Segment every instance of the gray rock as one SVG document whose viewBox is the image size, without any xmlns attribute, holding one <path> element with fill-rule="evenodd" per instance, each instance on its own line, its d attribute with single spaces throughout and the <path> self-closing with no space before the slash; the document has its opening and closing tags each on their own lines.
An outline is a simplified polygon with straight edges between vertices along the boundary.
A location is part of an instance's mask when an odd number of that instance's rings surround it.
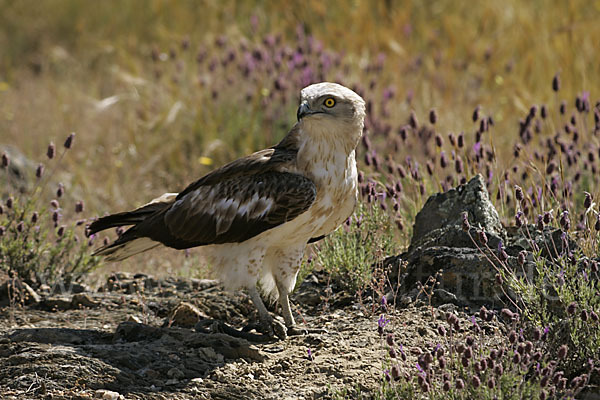
<svg viewBox="0 0 600 400">
<path fill-rule="evenodd" d="M 186 302 L 180 302 L 176 307 L 172 309 L 164 322 L 163 326 L 175 326 L 191 328 L 195 326 L 200 320 L 208 318 L 204 313 L 203 313 L 194 305 L 190 303 Z"/>
<path fill-rule="evenodd" d="M 103 332 L 92 330 L 64 328 L 34 328 L 30 329 L 23 329 L 17 330 L 8 337 L 13 342 L 28 342 L 52 344 L 76 344 L 99 343 L 106 342 L 109 336 Z"/>
<path fill-rule="evenodd" d="M 503 240 L 506 234 L 496 210 L 491 202 L 482 176 L 478 174 L 470 180 L 467 184 L 451 189 L 444 193 L 439 193 L 431 196 L 416 217 L 409 252 L 414 251 L 417 247 L 426 248 L 432 246 L 465 247 L 475 247 L 469 237 L 462 229 L 462 213 L 467 211 L 470 224 L 474 227 L 480 227 L 487 233 L 492 245 L 497 245 L 498 240 Z"/>
<path fill-rule="evenodd" d="M 516 257 L 521 250 L 532 250 L 526 246 L 526 241 L 510 236 L 502 225 L 497 212 L 491 202 L 482 175 L 477 175 L 466 184 L 446 192 L 433 195 L 429 198 L 423 208 L 416 216 L 413 236 L 408 251 L 397 257 L 390 258 L 385 262 L 394 266 L 390 278 L 394 282 L 400 274 L 406 293 L 418 287 L 417 283 L 430 285 L 425 289 L 435 304 L 451 303 L 460 306 L 499 305 L 506 299 L 506 295 L 497 284 L 495 278 L 497 272 L 505 266 L 518 271 Z M 469 232 L 462 231 L 462 212 L 467 212 L 471 228 Z M 525 273 L 533 275 L 535 269 L 530 256 L 523 268 Z M 538 235 L 540 246 L 557 233 L 550 232 Z M 501 244 L 506 247 L 508 259 L 500 262 L 498 249 Z M 488 243 L 482 243 L 478 235 L 482 229 L 486 234 Z M 519 232 L 511 231 L 512 235 L 522 236 Z M 433 286 L 431 277 L 436 278 Z"/>
<path fill-rule="evenodd" d="M 512 255 L 516 255 L 519 251 L 524 250 L 531 252 L 535 252 L 541 249 L 541 256 L 551 260 L 554 258 L 559 257 L 565 252 L 574 251 L 578 250 L 578 245 L 568 235 L 564 235 L 560 229 L 547 226 L 544 227 L 543 231 L 538 230 L 536 226 L 532 225 L 528 225 L 521 228 L 511 227 L 507 227 L 507 252 Z M 535 243 L 537 249 L 533 249 L 532 243 Z M 522 232 L 526 232 L 525 236 Z"/>
<path fill-rule="evenodd" d="M 117 328 L 113 337 L 113 343 L 136 342 L 150 341 L 155 343 L 160 342 L 161 346 L 172 348 L 182 345 L 186 348 L 209 348 L 213 354 L 219 353 L 223 357 L 230 359 L 245 358 L 259 361 L 264 359 L 264 356 L 259 352 L 258 348 L 243 339 L 236 338 L 228 335 L 219 333 L 207 334 L 199 333 L 186 329 L 170 327 L 170 328 L 165 327 L 161 328 L 133 322 L 127 321 L 121 323 Z M 215 355 L 215 363 L 220 359 Z"/>
<path fill-rule="evenodd" d="M 71 306 L 73 309 L 84 308 L 92 308 L 97 307 L 101 304 L 90 296 L 84 293 L 77 293 L 72 296 L 71 302 Z"/>
<path fill-rule="evenodd" d="M 68 296 L 52 296 L 44 299 L 40 304 L 40 308 L 44 310 L 54 312 L 59 311 L 63 311 L 68 310 L 72 308 L 72 298 Z"/>
</svg>

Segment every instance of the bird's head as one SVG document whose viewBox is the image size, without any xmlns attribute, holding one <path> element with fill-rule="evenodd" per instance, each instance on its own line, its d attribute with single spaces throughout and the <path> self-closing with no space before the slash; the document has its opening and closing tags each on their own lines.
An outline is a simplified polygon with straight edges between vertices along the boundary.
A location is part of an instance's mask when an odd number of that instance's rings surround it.
<svg viewBox="0 0 600 400">
<path fill-rule="evenodd" d="M 313 130 L 324 134 L 346 135 L 349 141 L 357 143 L 362 133 L 365 115 L 365 102 L 360 96 L 350 89 L 336 83 L 324 82 L 308 86 L 301 91 L 300 105 L 297 112 L 298 123 L 308 126 Z"/>
</svg>

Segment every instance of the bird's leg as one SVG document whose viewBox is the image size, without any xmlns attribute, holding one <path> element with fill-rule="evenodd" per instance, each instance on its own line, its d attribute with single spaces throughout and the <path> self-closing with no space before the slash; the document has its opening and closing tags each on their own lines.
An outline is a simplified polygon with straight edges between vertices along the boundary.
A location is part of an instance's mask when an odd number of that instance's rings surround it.
<svg viewBox="0 0 600 400">
<path fill-rule="evenodd" d="M 306 331 L 297 327 L 291 310 L 289 299 L 289 292 L 286 285 L 284 285 L 276 279 L 276 284 L 278 289 L 279 295 L 279 302 L 281 306 L 282 311 L 282 315 L 284 319 L 287 329 L 287 334 L 291 336 L 298 335 L 306 334 Z"/>
<path fill-rule="evenodd" d="M 289 295 L 287 289 L 281 285 L 277 281 L 277 286 L 279 293 L 279 300 L 282 310 L 282 315 L 284 319 L 285 323 L 288 328 L 295 325 L 295 321 L 291 311 L 289 300 Z"/>
<path fill-rule="evenodd" d="M 258 312 L 261 325 L 265 329 L 265 333 L 272 336 L 276 336 L 283 340 L 287 337 L 287 333 L 285 328 L 280 322 L 275 320 L 269 313 L 264 304 L 256 287 L 252 287 L 247 290 Z"/>
</svg>

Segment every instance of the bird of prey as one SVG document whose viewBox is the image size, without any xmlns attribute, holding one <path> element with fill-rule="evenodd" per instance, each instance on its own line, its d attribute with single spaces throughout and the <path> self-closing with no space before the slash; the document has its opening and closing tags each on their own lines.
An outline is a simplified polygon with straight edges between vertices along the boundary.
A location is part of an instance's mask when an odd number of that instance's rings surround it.
<svg viewBox="0 0 600 400">
<path fill-rule="evenodd" d="M 132 211 L 105 216 L 91 223 L 88 228 L 89 234 L 119 226 L 132 226 L 113 242 L 96 250 L 94 254 L 105 256 L 108 261 L 118 261 L 161 245 L 180 250 L 205 245 L 209 261 L 220 279 L 228 290 L 246 288 L 259 313 L 260 325 L 264 333 L 284 338 L 289 334 L 299 334 L 291 311 L 288 297 L 295 284 L 300 263 L 307 243 L 315 241 L 332 232 L 351 215 L 357 202 L 358 188 L 355 149 L 362 135 L 366 103 L 353 91 L 337 83 L 322 82 L 303 88 L 297 115 L 298 121 L 278 144 L 234 161 L 211 172 L 191 184 L 180 193 L 167 193 Z M 261 298 L 258 287 L 266 294 L 279 299 L 285 327 L 269 314 Z"/>
</svg>

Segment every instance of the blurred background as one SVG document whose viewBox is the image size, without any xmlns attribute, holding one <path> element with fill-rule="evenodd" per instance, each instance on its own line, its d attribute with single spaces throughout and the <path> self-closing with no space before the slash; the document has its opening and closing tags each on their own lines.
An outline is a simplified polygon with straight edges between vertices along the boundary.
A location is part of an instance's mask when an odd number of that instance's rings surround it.
<svg viewBox="0 0 600 400">
<path fill-rule="evenodd" d="M 48 162 L 45 152 L 50 141 L 60 146 L 71 131 L 76 133 L 73 147 L 58 163 L 50 185 L 64 184 L 66 198 L 85 202 L 84 218 L 133 208 L 165 192 L 181 191 L 187 184 L 225 162 L 276 143 L 294 123 L 299 91 L 313 81 L 336 81 L 357 90 L 369 103 L 365 139 L 359 149 L 359 167 L 388 204 L 385 208 L 396 225 L 396 237 L 399 247 L 407 245 L 414 217 L 429 194 L 446 189 L 477 172 L 483 173 L 503 218 L 512 219 L 509 189 L 517 183 L 534 193 L 543 185 L 550 158 L 534 155 L 569 119 L 577 98 L 594 105 L 600 82 L 600 62 L 597 43 L 600 36 L 600 0 L 573 1 L 509 0 L 500 2 L 434 1 L 339 1 L 304 0 L 300 2 L 215 0 L 209 1 L 129 0 L 125 1 L 33 0 L 0 0 L 0 146 L 31 161 L 32 168 L 24 168 L 22 182 L 35 181 L 35 165 Z M 583 156 L 574 160 L 571 175 L 560 168 L 560 180 L 576 182 L 570 198 L 594 189 L 594 171 L 586 154 L 599 148 L 590 108 L 573 117 L 571 126 L 580 126 L 577 151 Z M 199 274 L 193 254 L 161 250 L 102 268 L 190 275 Z M 526 117 L 543 105 L 549 117 Z M 568 110 L 559 112 L 563 99 Z M 572 178 L 581 166 L 580 178 Z M 559 87 L 552 89 L 555 76 Z"/>
</svg>

